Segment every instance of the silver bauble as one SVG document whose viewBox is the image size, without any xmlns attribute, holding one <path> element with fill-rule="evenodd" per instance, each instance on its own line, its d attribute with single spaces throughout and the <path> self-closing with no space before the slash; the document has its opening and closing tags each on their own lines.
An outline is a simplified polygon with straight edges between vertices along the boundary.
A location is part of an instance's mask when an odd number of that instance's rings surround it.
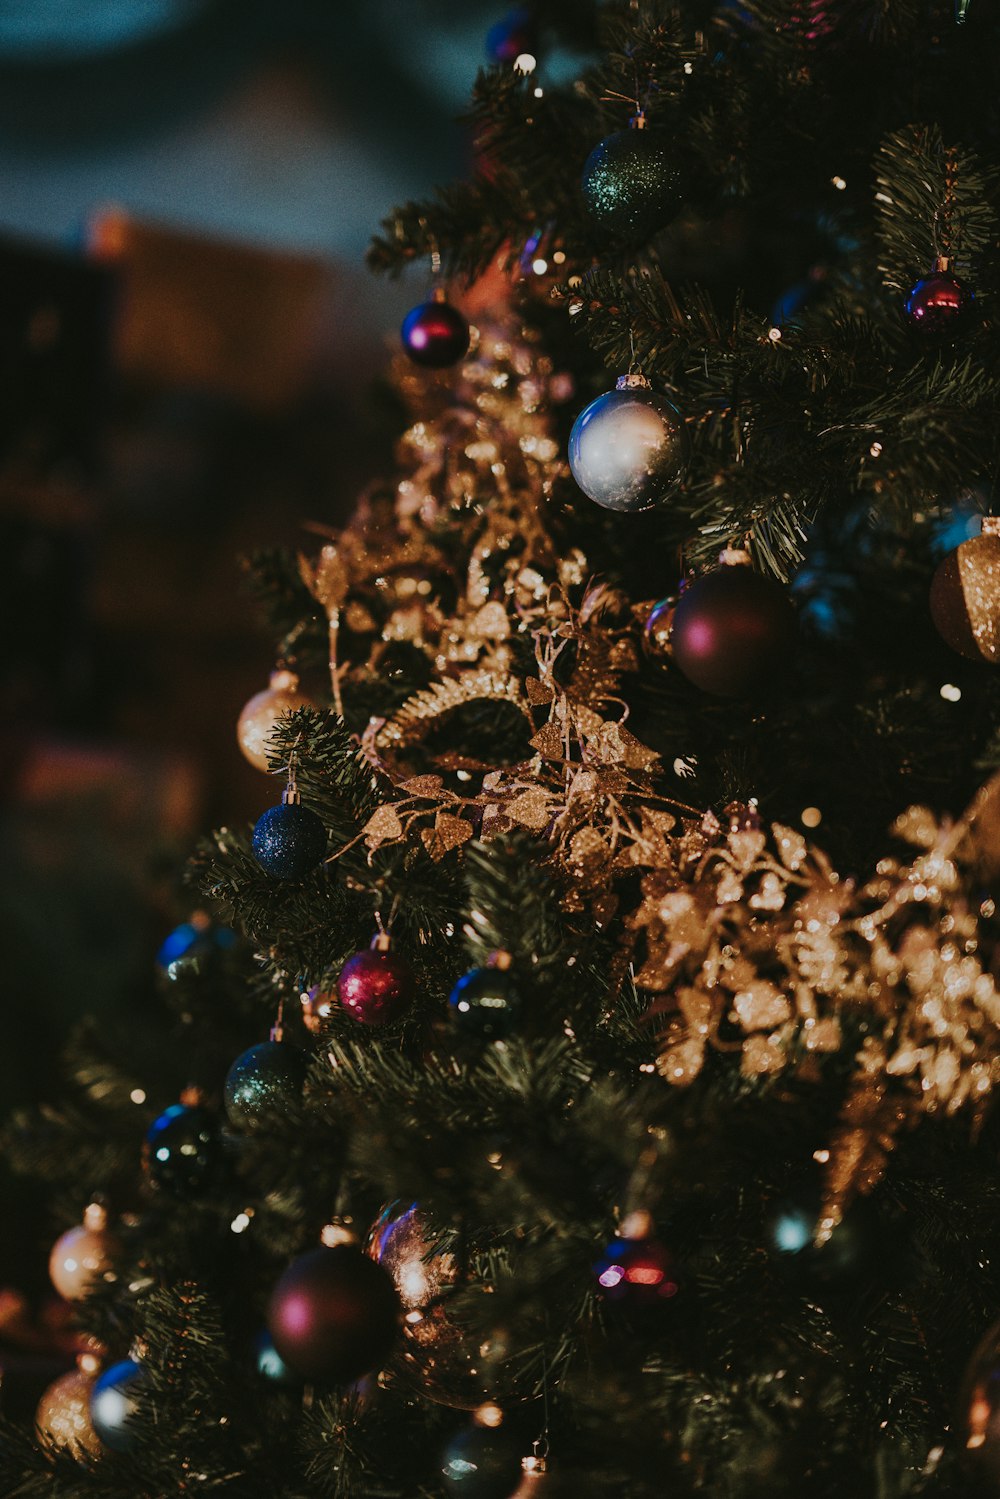
<svg viewBox="0 0 1000 1499">
<path fill-rule="evenodd" d="M 666 399 L 654 393 L 643 376 L 620 376 L 616 390 L 596 398 L 576 419 L 570 437 L 568 457 L 574 479 L 588 497 L 606 509 L 632 514 L 650 510 L 668 499 L 679 483 L 686 465 L 688 445 L 685 424 L 679 411 Z"/>
</svg>

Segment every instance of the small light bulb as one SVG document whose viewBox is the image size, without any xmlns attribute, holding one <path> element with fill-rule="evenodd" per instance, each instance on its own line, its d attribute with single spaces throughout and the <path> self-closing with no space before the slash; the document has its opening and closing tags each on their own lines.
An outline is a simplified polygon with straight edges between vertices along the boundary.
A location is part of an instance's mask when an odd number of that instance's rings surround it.
<svg viewBox="0 0 1000 1499">
<path fill-rule="evenodd" d="M 846 189 L 847 185 L 846 180 L 836 174 L 831 180 L 833 185 L 837 190 L 842 191 Z"/>
<path fill-rule="evenodd" d="M 139 1105 L 143 1104 L 146 1100 L 146 1092 L 141 1088 L 134 1088 L 130 1093 L 130 1099 L 134 1104 Z"/>
<path fill-rule="evenodd" d="M 962 694 L 961 690 L 956 684 L 946 683 L 940 687 L 940 696 L 945 700 L 951 702 L 958 702 L 961 698 Z"/>
<path fill-rule="evenodd" d="M 814 828 L 818 826 L 822 820 L 822 814 L 820 809 L 814 806 L 810 806 L 802 810 L 801 817 L 802 824 L 809 828 Z"/>
<path fill-rule="evenodd" d="M 537 65 L 537 60 L 531 53 L 525 52 L 518 55 L 514 62 L 514 70 L 524 74 L 529 74 L 533 72 Z"/>
<path fill-rule="evenodd" d="M 782 333 L 779 327 L 771 327 L 768 332 L 768 338 L 772 343 L 776 343 L 780 341 L 782 337 Z"/>
<path fill-rule="evenodd" d="M 548 269 L 548 263 L 546 259 L 539 257 L 532 262 L 532 270 L 537 275 L 544 275 Z"/>
</svg>

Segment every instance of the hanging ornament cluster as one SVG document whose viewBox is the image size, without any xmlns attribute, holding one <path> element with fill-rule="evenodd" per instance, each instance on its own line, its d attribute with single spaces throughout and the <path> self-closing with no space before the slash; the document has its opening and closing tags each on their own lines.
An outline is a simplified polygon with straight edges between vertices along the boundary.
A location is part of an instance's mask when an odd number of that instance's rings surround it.
<svg viewBox="0 0 1000 1499">
<path fill-rule="evenodd" d="M 950 271 L 948 257 L 937 257 L 932 272 L 916 281 L 904 300 L 904 314 L 910 326 L 922 336 L 934 340 L 958 336 L 967 331 L 976 314 L 976 300 L 972 289 Z"/>
<path fill-rule="evenodd" d="M 134 1450 L 137 1436 L 135 1422 L 138 1405 L 137 1398 L 147 1378 L 145 1369 L 132 1357 L 111 1366 L 99 1376 L 93 1386 L 90 1398 L 90 1418 L 95 1432 L 103 1445 L 115 1452 L 126 1453 Z"/>
<path fill-rule="evenodd" d="M 949 646 L 967 659 L 996 665 L 1000 658 L 1000 518 L 988 516 L 983 518 L 981 535 L 970 537 L 942 559 L 933 576 L 930 592 L 930 611 L 936 629 Z"/>
<path fill-rule="evenodd" d="M 323 860 L 327 847 L 327 831 L 322 821 L 316 813 L 303 805 L 295 781 L 294 775 L 290 774 L 288 784 L 283 794 L 281 803 L 265 811 L 257 821 L 253 830 L 252 845 L 254 856 L 268 875 L 277 880 L 301 879 Z"/>
<path fill-rule="evenodd" d="M 282 716 L 299 708 L 315 706 L 299 690 L 299 678 L 288 669 L 278 669 L 271 674 L 268 688 L 251 697 L 242 710 L 237 724 L 237 738 L 240 749 L 251 765 L 262 771 L 268 771 L 267 745 L 269 737 Z"/>
<path fill-rule="evenodd" d="M 90 1405 L 95 1383 L 94 1375 L 85 1368 L 81 1359 L 79 1367 L 59 1377 L 46 1389 L 39 1402 L 35 1415 L 35 1426 L 40 1435 L 75 1458 L 85 1454 L 97 1457 L 101 1451 L 101 1443 L 91 1418 Z"/>
<path fill-rule="evenodd" d="M 249 1132 L 274 1124 L 286 1114 L 289 1108 L 301 1099 L 309 1058 L 301 1048 L 281 1038 L 280 1027 L 275 1027 L 269 1040 L 249 1048 L 232 1063 L 225 1080 L 224 1099 L 227 1116 L 234 1128 Z"/>
<path fill-rule="evenodd" d="M 581 186 L 587 211 L 595 227 L 608 238 L 633 245 L 644 242 L 671 222 L 683 205 L 685 188 L 676 141 L 664 128 L 650 126 L 642 110 L 630 121 L 630 128 L 610 134 L 591 150 L 583 170 Z"/>
<path fill-rule="evenodd" d="M 577 417 L 570 435 L 568 458 L 574 480 L 589 498 L 605 509 L 632 514 L 649 510 L 665 502 L 682 479 L 687 460 L 688 442 L 683 416 L 668 400 L 653 393 L 649 381 L 640 374 L 628 374 L 618 378 L 615 390 L 596 398 Z"/>
<path fill-rule="evenodd" d="M 438 288 L 431 299 L 415 307 L 406 315 L 401 328 L 401 337 L 404 349 L 412 361 L 420 366 L 437 369 L 454 365 L 467 353 L 470 342 L 470 327 L 463 314 L 446 300 L 443 290 Z"/>
<path fill-rule="evenodd" d="M 513 1033 L 519 1020 L 522 1006 L 520 994 L 511 967 L 510 955 L 501 952 L 493 955 L 487 965 L 470 970 L 457 981 L 449 995 L 449 1010 L 454 1031 L 459 1040 L 477 1049 L 484 1044 L 504 1039 Z"/>
<path fill-rule="evenodd" d="M 113 1262 L 120 1249 L 119 1242 L 109 1230 L 107 1210 L 100 1204 L 91 1202 L 85 1210 L 82 1224 L 68 1230 L 58 1239 L 51 1252 L 49 1262 L 50 1277 L 57 1292 L 68 1300 L 79 1300 L 87 1296 L 91 1289 L 100 1282 L 113 1277 Z"/>
<path fill-rule="evenodd" d="M 214 1116 L 199 1103 L 179 1103 L 168 1107 L 147 1130 L 143 1148 L 143 1164 L 150 1181 L 159 1190 L 180 1200 L 186 1200 L 206 1194 L 217 1179 L 220 1163 L 220 1140 Z"/>
<path fill-rule="evenodd" d="M 723 696 L 742 696 L 762 689 L 786 674 L 796 641 L 796 615 L 786 591 L 779 583 L 754 571 L 748 552 L 730 550 L 722 554 L 722 566 L 698 579 L 683 591 L 674 610 L 669 638 L 674 664 L 700 690 Z"/>
<path fill-rule="evenodd" d="M 379 932 L 373 940 L 371 947 L 356 954 L 344 964 L 337 981 L 337 995 L 344 1011 L 363 1024 L 376 1027 L 394 1023 L 403 1017 L 413 1001 L 415 989 L 413 972 L 408 963 L 392 947 L 387 933 Z"/>
<path fill-rule="evenodd" d="M 299 1256 L 286 1270 L 273 1289 L 268 1311 L 268 1329 L 278 1354 L 287 1366 L 304 1379 L 346 1384 L 381 1366 L 391 1351 L 399 1332 L 401 1303 L 388 1272 L 354 1246 L 344 1243 L 331 1247 L 323 1246 Z"/>
</svg>

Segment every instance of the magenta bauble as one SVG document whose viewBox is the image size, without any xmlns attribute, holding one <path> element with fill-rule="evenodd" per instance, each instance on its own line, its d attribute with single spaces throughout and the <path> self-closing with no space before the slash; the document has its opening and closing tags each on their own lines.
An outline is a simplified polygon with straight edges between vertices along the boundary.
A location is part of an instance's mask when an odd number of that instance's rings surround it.
<svg viewBox="0 0 1000 1499">
<path fill-rule="evenodd" d="M 346 962 L 338 978 L 337 991 L 342 1008 L 360 1022 L 370 1026 L 382 1026 L 400 1019 L 410 1006 L 414 993 L 414 978 L 409 964 L 393 950 L 384 950 L 374 947 L 358 953 Z"/>
<path fill-rule="evenodd" d="M 747 565 L 726 565 L 700 579 L 683 592 L 675 609 L 670 635 L 674 663 L 693 684 L 704 691 L 723 696 L 748 695 L 776 682 L 787 670 L 796 640 L 796 615 L 782 585 L 755 572 Z"/>
<path fill-rule="evenodd" d="M 290 1369 L 303 1379 L 346 1384 L 383 1365 L 399 1334 L 401 1307 L 392 1279 L 383 1268 L 352 1245 L 342 1244 L 308 1251 L 293 1262 L 279 1279 L 271 1298 L 267 1318 L 268 1329 L 277 1352 Z"/>
<path fill-rule="evenodd" d="M 401 330 L 402 343 L 411 360 L 420 365 L 432 368 L 442 368 L 455 364 L 468 350 L 470 339 L 469 325 L 461 312 L 444 300 L 433 299 L 412 309 L 404 319 Z"/>
</svg>

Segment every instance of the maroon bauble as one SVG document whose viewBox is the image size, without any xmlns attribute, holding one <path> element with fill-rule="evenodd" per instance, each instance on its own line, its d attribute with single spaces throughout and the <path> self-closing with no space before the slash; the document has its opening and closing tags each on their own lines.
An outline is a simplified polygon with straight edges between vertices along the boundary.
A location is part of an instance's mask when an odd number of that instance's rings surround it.
<svg viewBox="0 0 1000 1499">
<path fill-rule="evenodd" d="M 973 318 L 976 303 L 974 293 L 965 283 L 945 269 L 936 269 L 916 282 L 905 299 L 904 312 L 910 326 L 927 338 L 950 337 L 964 331 Z"/>
<path fill-rule="evenodd" d="M 683 592 L 677 604 L 670 633 L 674 663 L 693 684 L 704 691 L 723 696 L 741 696 L 758 690 L 779 678 L 787 669 L 796 641 L 796 615 L 785 590 L 778 583 L 755 572 L 748 565 L 727 565 L 702 577 Z"/>
<path fill-rule="evenodd" d="M 331 1247 L 321 1247 L 300 1256 L 284 1272 L 273 1291 L 268 1310 L 267 1325 L 276 1350 L 284 1362 L 304 1380 L 349 1384 L 382 1365 L 392 1348 L 400 1329 L 401 1304 L 388 1272 L 353 1245 L 341 1244 Z"/>
<path fill-rule="evenodd" d="M 434 368 L 444 368 L 457 362 L 468 350 L 470 339 L 469 325 L 463 315 L 447 301 L 433 299 L 412 309 L 403 321 L 401 335 L 404 348 L 411 359 L 419 365 Z"/>
<path fill-rule="evenodd" d="M 414 991 L 413 973 L 408 963 L 394 951 L 373 947 L 357 954 L 346 962 L 338 978 L 337 989 L 341 1007 L 359 1021 L 370 1026 L 382 1026 L 401 1018 L 412 1002 Z"/>
<path fill-rule="evenodd" d="M 598 1285 L 604 1300 L 631 1312 L 659 1312 L 674 1301 L 682 1287 L 673 1255 L 659 1239 L 651 1236 L 637 1239 L 617 1238 L 613 1240 L 596 1266 Z"/>
</svg>

